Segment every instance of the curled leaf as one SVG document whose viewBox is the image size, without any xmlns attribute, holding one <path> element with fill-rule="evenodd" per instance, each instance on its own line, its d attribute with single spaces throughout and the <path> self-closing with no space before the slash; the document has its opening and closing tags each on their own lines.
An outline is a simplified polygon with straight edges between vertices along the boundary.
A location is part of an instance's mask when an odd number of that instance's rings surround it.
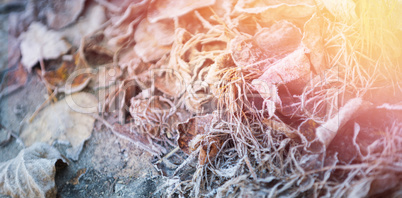
<svg viewBox="0 0 402 198">
<path fill-rule="evenodd" d="M 57 192 L 54 179 L 56 172 L 56 166 L 65 165 L 65 161 L 57 150 L 44 143 L 36 143 L 20 152 L 17 157 L 6 162 L 0 163 L 0 194 L 15 197 L 55 197 Z"/>
</svg>

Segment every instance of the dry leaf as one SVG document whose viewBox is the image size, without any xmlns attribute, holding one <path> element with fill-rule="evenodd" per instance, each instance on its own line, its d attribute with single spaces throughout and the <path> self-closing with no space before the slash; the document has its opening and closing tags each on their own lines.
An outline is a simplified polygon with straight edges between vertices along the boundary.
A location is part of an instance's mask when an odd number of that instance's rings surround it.
<svg viewBox="0 0 402 198">
<path fill-rule="evenodd" d="M 150 78 L 153 82 L 154 84 L 153 85 L 161 91 L 166 94 L 172 97 L 179 97 L 185 91 L 186 87 L 186 85 L 183 80 L 179 72 L 177 72 L 171 69 L 166 68 L 168 64 L 169 60 L 169 56 L 163 56 L 157 63 L 151 66 L 152 69 L 150 71 L 146 71 L 144 72 L 150 73 Z"/>
<path fill-rule="evenodd" d="M 107 42 L 112 46 L 118 46 L 122 45 L 130 40 L 134 34 L 135 26 L 142 20 L 148 6 L 148 0 L 143 0 L 138 2 L 132 2 L 129 6 L 125 11 L 123 15 L 117 14 L 110 19 L 111 25 L 105 29 L 104 34 L 111 39 Z"/>
<path fill-rule="evenodd" d="M 207 134 L 214 118 L 214 115 L 210 114 L 208 114 L 204 116 L 195 117 L 191 118 L 185 122 L 183 123 L 178 124 L 177 129 L 178 127 L 179 136 L 177 141 L 180 148 L 182 150 L 189 155 L 192 151 L 196 150 L 196 144 L 191 144 L 192 141 L 198 138 L 195 136 Z M 197 140 L 198 145 L 199 147 L 199 143 Z"/>
<path fill-rule="evenodd" d="M 260 93 L 263 96 L 271 96 L 269 92 L 272 85 L 285 85 L 291 93 L 301 93 L 305 85 L 310 79 L 310 62 L 308 58 L 305 53 L 305 49 L 301 48 L 290 54 L 284 58 L 269 66 L 262 76 L 252 82 L 252 83 Z"/>
<path fill-rule="evenodd" d="M 154 23 L 149 23 L 147 19 L 143 19 L 137 28 L 135 32 L 134 39 L 136 43 L 134 49 L 136 53 L 144 62 L 148 62 L 157 60 L 161 58 L 165 54 L 169 52 L 171 48 L 171 44 L 173 43 L 174 39 L 175 33 L 174 29 L 172 25 L 172 21 L 168 20 L 161 21 Z"/>
<path fill-rule="evenodd" d="M 102 7 L 108 8 L 106 9 L 110 12 L 109 14 L 115 13 L 119 13 L 125 10 L 132 1 L 130 0 L 95 0 L 98 4 L 104 6 Z"/>
<path fill-rule="evenodd" d="M 199 164 L 203 165 L 210 162 L 214 159 L 221 148 L 222 144 L 221 140 L 215 136 L 205 136 L 209 133 L 209 129 L 215 120 L 215 115 L 211 114 L 207 114 L 207 115 L 190 118 L 186 122 L 178 124 L 177 130 L 179 131 L 179 136 L 177 141 L 179 146 L 181 150 L 188 154 L 196 150 L 200 146 L 199 160 Z"/>
<path fill-rule="evenodd" d="M 25 144 L 29 146 L 36 142 L 45 142 L 49 144 L 53 144 L 57 141 L 63 143 L 71 145 L 71 148 L 67 149 L 67 157 L 77 161 L 85 140 L 90 138 L 95 120 L 89 113 L 97 113 L 98 103 L 97 98 L 91 94 L 82 92 L 71 95 L 67 95 L 66 98 L 54 104 L 52 104 L 38 114 L 32 122 L 22 130 L 21 137 Z"/>
<path fill-rule="evenodd" d="M 216 57 L 215 58 L 215 62 L 211 65 L 205 78 L 205 82 L 206 82 L 212 86 L 213 85 L 221 80 L 222 76 L 222 71 L 226 68 L 234 67 L 235 65 L 231 56 L 233 54 L 228 53 L 224 53 Z M 212 93 L 217 94 L 217 91 L 212 90 Z"/>
<path fill-rule="evenodd" d="M 77 53 L 74 57 L 74 61 L 63 61 L 62 65 L 56 70 L 52 71 L 48 71 L 44 74 L 44 78 L 48 84 L 53 89 L 58 88 L 58 91 L 67 93 L 68 94 L 74 93 L 80 91 L 86 87 L 92 78 L 92 74 L 89 72 L 83 72 L 81 73 L 77 71 L 80 66 L 80 58 Z M 77 65 L 78 62 L 78 67 Z"/>
<path fill-rule="evenodd" d="M 10 68 L 18 63 L 21 57 L 20 44 L 19 40 L 13 36 L 9 34 L 7 38 L 8 43 L 7 56 L 7 63 L 3 65 L 4 69 L 5 67 Z"/>
<path fill-rule="evenodd" d="M 30 71 L 33 66 L 41 59 L 55 59 L 66 53 L 71 47 L 66 41 L 62 39 L 63 35 L 60 33 L 52 30 L 48 30 L 45 26 L 37 22 L 33 22 L 29 27 L 28 31 L 22 34 L 19 38 L 21 41 L 20 45 L 22 57 L 22 64 Z"/>
<path fill-rule="evenodd" d="M 282 20 L 277 22 L 268 28 L 263 28 L 256 33 L 253 38 L 256 44 L 260 47 L 263 52 L 264 50 L 264 56 L 268 58 L 274 58 L 279 59 L 283 57 L 283 55 L 290 53 L 296 50 L 300 45 L 302 38 L 302 34 L 300 29 L 293 24 L 284 20 Z"/>
<path fill-rule="evenodd" d="M 57 190 L 55 184 L 54 178 L 56 173 L 56 166 L 65 165 L 65 161 L 57 150 L 44 143 L 37 143 L 21 151 L 16 158 L 10 160 L 2 163 L 0 163 L 0 194 L 15 197 L 56 197 Z"/>
<path fill-rule="evenodd" d="M 85 0 L 71 0 L 67 1 L 51 0 L 42 0 L 40 1 L 33 1 L 33 4 L 38 11 L 37 16 L 40 20 L 44 20 L 50 28 L 55 29 L 60 29 L 69 25 L 75 21 L 78 17 L 82 11 L 84 7 Z"/>
<path fill-rule="evenodd" d="M 13 70 L 12 70 L 5 75 L 1 80 L 6 83 L 2 83 L 0 88 L 0 100 L 3 96 L 7 95 L 12 92 L 26 84 L 28 78 L 28 74 L 27 72 L 21 64 L 20 64 Z"/>
<path fill-rule="evenodd" d="M 104 8 L 102 6 L 94 4 L 91 4 L 86 10 L 82 17 L 79 18 L 76 23 L 73 24 L 61 30 L 60 31 L 67 40 L 73 45 L 78 47 L 80 44 L 82 38 L 99 29 L 104 22 L 106 21 L 106 17 Z"/>
<path fill-rule="evenodd" d="M 215 2 L 215 0 L 208 0 L 202 1 L 192 0 L 188 0 L 186 1 L 152 1 L 149 6 L 148 10 L 148 14 L 147 16 L 149 21 L 152 23 L 156 22 L 163 19 L 171 19 L 185 14 L 199 8 L 213 5 Z"/>
<path fill-rule="evenodd" d="M 200 165 L 204 165 L 207 163 L 211 163 L 211 162 L 216 156 L 221 148 L 222 144 L 218 137 L 208 137 L 201 142 L 201 147 L 199 155 L 199 163 Z"/>
<path fill-rule="evenodd" d="M 325 123 L 321 126 L 316 129 L 316 135 L 319 141 L 320 141 L 326 146 L 328 146 L 336 135 L 339 129 L 343 127 L 354 115 L 359 109 L 363 103 L 363 100 L 360 98 L 355 98 L 350 100 L 349 100 L 339 111 L 334 117 L 330 119 Z"/>
</svg>

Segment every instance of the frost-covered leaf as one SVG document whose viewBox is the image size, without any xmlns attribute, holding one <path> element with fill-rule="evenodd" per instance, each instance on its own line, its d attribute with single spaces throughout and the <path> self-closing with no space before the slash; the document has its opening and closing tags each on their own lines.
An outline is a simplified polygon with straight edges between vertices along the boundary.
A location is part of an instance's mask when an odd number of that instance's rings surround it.
<svg viewBox="0 0 402 198">
<path fill-rule="evenodd" d="M 141 57 L 144 62 L 148 62 L 157 60 L 161 58 L 165 54 L 170 51 L 174 38 L 175 33 L 174 28 L 172 25 L 172 21 L 167 20 L 161 21 L 154 23 L 149 23 L 147 19 L 143 19 L 137 28 L 135 32 L 134 39 L 136 43 L 134 49 L 137 55 Z"/>
<path fill-rule="evenodd" d="M 186 153 L 188 154 L 195 150 L 196 148 L 194 144 L 198 142 L 200 137 L 205 134 L 208 133 L 208 130 L 211 125 L 214 118 L 214 114 L 208 114 L 204 116 L 195 117 L 191 118 L 185 122 L 178 124 L 178 130 L 179 134 L 178 143 L 179 147 Z"/>
<path fill-rule="evenodd" d="M 85 0 L 71 0 L 67 1 L 51 0 L 42 0 L 38 1 L 33 1 L 36 8 L 39 12 L 37 14 L 39 19 L 42 19 L 46 21 L 48 26 L 53 29 L 60 29 L 69 25 L 75 21 L 78 17 L 82 11 L 84 7 Z"/>
<path fill-rule="evenodd" d="M 89 5 L 84 14 L 77 21 L 77 22 L 59 31 L 63 34 L 63 35 L 69 42 L 75 46 L 79 47 L 81 40 L 81 38 L 91 33 L 100 28 L 100 27 L 106 20 L 105 11 L 103 7 L 99 5 Z"/>
<path fill-rule="evenodd" d="M 180 16 L 199 8 L 213 5 L 215 2 L 215 0 L 206 0 L 202 1 L 194 0 L 188 0 L 186 1 L 152 1 L 149 6 L 148 16 L 147 16 L 149 21 L 153 23 L 163 19 L 169 19 Z"/>
<path fill-rule="evenodd" d="M 310 62 L 308 58 L 305 53 L 305 49 L 301 48 L 290 54 L 284 58 L 269 66 L 269 68 L 257 79 L 253 80 L 252 84 L 256 86 L 257 90 L 262 93 L 267 93 L 267 87 L 268 89 L 274 85 L 285 85 L 291 93 L 301 93 L 305 85 L 308 81 L 310 76 Z"/>
<path fill-rule="evenodd" d="M 258 46 L 264 51 L 264 56 L 271 58 L 274 57 L 280 57 L 284 55 L 294 51 L 299 47 L 301 42 L 302 36 L 301 30 L 293 24 L 284 20 L 282 20 L 277 22 L 269 28 L 263 28 L 256 33 L 253 38 Z"/>
<path fill-rule="evenodd" d="M 27 32 L 23 33 L 19 38 L 21 41 L 20 45 L 22 57 L 22 64 L 29 70 L 41 59 L 55 59 L 64 54 L 70 49 L 71 45 L 62 39 L 63 35 L 60 33 L 52 30 L 48 30 L 43 24 L 36 22 L 31 24 Z"/>
<path fill-rule="evenodd" d="M 21 137 L 25 144 L 29 146 L 37 142 L 45 142 L 49 144 L 55 143 L 56 141 L 71 145 L 71 148 L 67 149 L 67 157 L 77 160 L 85 141 L 90 138 L 95 120 L 96 119 L 87 113 L 96 113 L 98 106 L 98 101 L 92 94 L 82 92 L 71 95 L 67 95 L 66 98 L 54 104 L 52 104 L 38 114 L 35 119 L 22 130 Z"/>
<path fill-rule="evenodd" d="M 148 4 L 148 0 L 143 0 L 138 2 L 132 2 L 125 11 L 124 14 L 117 14 L 112 16 L 110 20 L 111 24 L 105 29 L 104 34 L 111 39 L 107 42 L 112 46 L 118 46 L 123 44 L 131 39 L 133 35 L 135 30 L 135 26 L 141 21 L 146 12 Z"/>
<path fill-rule="evenodd" d="M 7 195 L 13 197 L 55 197 L 57 189 L 56 188 L 54 179 L 56 172 L 56 166 L 64 165 L 65 161 L 57 150 L 44 143 L 37 143 L 23 150 L 17 155 L 17 157 L 6 162 L 0 163 L 0 194 Z"/>
<path fill-rule="evenodd" d="M 179 133 L 178 144 L 181 150 L 188 154 L 196 150 L 200 147 L 200 151 L 198 155 L 198 160 L 200 165 L 204 165 L 211 160 L 216 157 L 222 145 L 221 141 L 218 137 L 214 136 L 206 136 L 210 132 L 209 130 L 216 118 L 214 114 L 207 114 L 207 115 L 195 117 L 189 119 L 185 122 L 178 124 L 178 131 Z"/>
<path fill-rule="evenodd" d="M 363 100 L 360 98 L 355 98 L 350 100 L 341 108 L 337 114 L 321 126 L 316 129 L 316 135 L 318 139 L 319 140 L 326 146 L 328 146 L 334 138 L 336 135 L 339 129 L 346 124 L 359 109 L 362 104 L 363 104 Z"/>
</svg>

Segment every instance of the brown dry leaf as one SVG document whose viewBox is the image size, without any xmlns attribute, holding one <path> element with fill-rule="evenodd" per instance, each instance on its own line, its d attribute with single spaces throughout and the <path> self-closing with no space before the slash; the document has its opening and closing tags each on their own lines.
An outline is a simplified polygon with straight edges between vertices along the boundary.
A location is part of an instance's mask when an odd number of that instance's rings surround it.
<svg viewBox="0 0 402 198">
<path fill-rule="evenodd" d="M 115 51 L 108 46 L 107 42 L 104 35 L 101 31 L 97 31 L 99 32 L 94 33 L 89 36 L 85 37 L 82 46 L 81 46 L 83 50 L 81 56 L 85 56 L 83 58 L 88 65 L 95 67 L 108 64 L 113 63 L 113 58 L 115 54 Z"/>
<path fill-rule="evenodd" d="M 302 43 L 310 50 L 310 54 L 309 58 L 314 69 L 317 74 L 319 74 L 323 71 L 328 68 L 329 65 L 326 61 L 325 54 L 325 50 L 322 35 L 321 27 L 323 27 L 323 22 L 321 17 L 316 14 L 315 14 L 305 23 L 304 28 Z"/>
<path fill-rule="evenodd" d="M 71 0 L 67 1 L 51 0 L 42 0 L 40 1 L 33 1 L 33 4 L 38 12 L 37 16 L 40 20 L 44 20 L 50 28 L 55 29 L 60 29 L 69 25 L 75 21 L 78 17 L 82 11 L 84 7 L 85 0 Z"/>
<path fill-rule="evenodd" d="M 147 19 L 143 19 L 138 26 L 135 32 L 134 39 L 136 43 L 134 49 L 136 53 L 144 62 L 148 62 L 157 60 L 161 58 L 165 54 L 169 52 L 171 48 L 171 44 L 172 44 L 174 40 L 175 32 L 174 28 L 172 25 L 173 21 L 169 20 L 160 21 L 155 23 L 149 23 Z"/>
<path fill-rule="evenodd" d="M 80 58 L 78 52 L 74 57 L 74 62 L 70 61 L 63 61 L 62 65 L 58 69 L 53 71 L 49 71 L 44 74 L 44 78 L 48 84 L 53 89 L 58 88 L 58 91 L 67 93 L 68 94 L 74 93 L 80 91 L 86 87 L 92 78 L 92 74 L 89 72 L 77 72 L 82 70 L 76 69 L 80 67 Z"/>
<path fill-rule="evenodd" d="M 199 164 L 201 165 L 205 165 L 206 163 L 210 163 L 216 156 L 221 148 L 222 145 L 220 140 L 216 137 L 205 138 L 201 143 L 201 147 L 200 152 L 198 157 L 199 159 Z"/>
<path fill-rule="evenodd" d="M 62 38 L 64 36 L 60 33 L 52 30 L 48 30 L 45 26 L 37 22 L 33 22 L 29 27 L 28 31 L 22 34 L 19 38 L 21 42 L 20 46 L 22 58 L 21 63 L 26 67 L 28 71 L 41 59 L 55 59 L 66 53 L 70 49 L 71 45 Z"/>
<path fill-rule="evenodd" d="M 98 104 L 97 98 L 91 94 L 82 92 L 71 95 L 67 95 L 66 98 L 54 104 L 52 104 L 38 114 L 32 122 L 22 129 L 21 138 L 28 147 L 36 142 L 44 142 L 51 144 L 58 142 L 71 145 L 71 148 L 67 149 L 67 157 L 77 161 L 85 140 L 90 139 L 95 120 L 96 119 L 89 114 L 97 112 Z"/>
<path fill-rule="evenodd" d="M 180 16 L 197 9 L 200 8 L 213 5 L 215 2 L 215 0 L 211 0 L 199 1 L 195 0 L 179 1 L 162 1 L 158 0 L 160 1 L 152 1 L 149 6 L 148 11 L 147 17 L 150 22 L 152 23 L 165 19 L 171 19 Z"/>
<path fill-rule="evenodd" d="M 207 114 L 207 115 L 190 118 L 186 122 L 178 124 L 177 128 L 179 135 L 177 142 L 181 150 L 188 154 L 196 150 L 199 146 L 200 148 L 198 159 L 200 165 L 204 165 L 211 162 L 215 158 L 222 146 L 222 141 L 218 137 L 214 136 L 205 136 L 209 133 L 209 129 L 213 123 L 215 119 L 215 115 L 211 114 Z"/>
<path fill-rule="evenodd" d="M 13 197 L 55 197 L 57 193 L 57 190 L 54 179 L 56 172 L 56 167 L 65 166 L 66 162 L 57 150 L 44 143 L 37 143 L 21 151 L 17 156 L 17 157 L 6 162 L 0 163 L 0 194 Z"/>
<path fill-rule="evenodd" d="M 0 95 L 0 99 L 4 96 L 9 94 L 10 93 L 23 86 L 27 82 L 28 74 L 27 72 L 21 64 L 20 64 L 15 68 L 17 69 L 12 70 L 5 75 L 2 80 L 4 83 L 1 84 Z"/>
<path fill-rule="evenodd" d="M 292 93 L 301 93 L 305 85 L 310 79 L 310 62 L 305 52 L 305 48 L 300 48 L 290 54 L 284 58 L 273 64 L 257 79 L 253 80 L 252 84 L 253 84 L 263 97 L 271 94 L 266 92 L 270 90 L 266 88 L 270 88 L 273 85 L 286 85 L 287 89 Z"/>
<path fill-rule="evenodd" d="M 179 148 L 185 152 L 185 153 L 189 154 L 193 151 L 196 150 L 200 143 L 200 137 L 202 137 L 208 132 L 213 120 L 214 120 L 214 115 L 212 114 L 206 114 L 208 115 L 190 118 L 190 119 L 183 123 L 178 124 L 177 128 L 179 133 L 178 142 Z"/>
</svg>

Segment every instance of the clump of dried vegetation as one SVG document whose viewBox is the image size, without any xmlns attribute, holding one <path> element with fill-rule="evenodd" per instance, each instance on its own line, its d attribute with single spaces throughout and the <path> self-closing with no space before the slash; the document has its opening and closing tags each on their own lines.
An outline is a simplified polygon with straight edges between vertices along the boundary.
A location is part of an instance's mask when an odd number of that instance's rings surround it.
<svg viewBox="0 0 402 198">
<path fill-rule="evenodd" d="M 69 63 L 65 62 L 64 69 L 87 68 L 102 65 L 103 57 L 109 57 L 111 68 L 118 69 L 121 83 L 104 99 L 103 112 L 117 109 L 118 117 L 110 115 L 100 119 L 117 135 L 129 140 L 158 157 L 156 165 L 167 178 L 167 183 L 159 189 L 172 197 L 230 197 L 245 196 L 290 197 L 359 197 L 389 195 L 401 197 L 402 163 L 402 118 L 401 107 L 402 47 L 401 0 L 342 0 L 338 1 L 320 0 L 285 1 L 265 0 L 208 0 L 202 1 L 96 0 L 105 8 L 107 23 L 82 39 L 79 48 Z M 72 83 L 80 90 L 88 84 L 88 75 Z M 58 75 L 57 71 L 43 76 L 49 78 Z"/>
<path fill-rule="evenodd" d="M 169 177 L 169 182 L 163 188 L 169 196 L 222 197 L 238 196 L 335 197 L 359 197 L 386 194 L 400 195 L 402 134 L 401 98 L 401 22 L 396 20 L 401 3 L 395 0 L 383 1 L 352 0 L 334 1 L 243 1 L 193 1 L 183 4 L 173 1 L 142 1 L 129 4 L 122 16 L 117 12 L 104 32 L 110 44 L 120 50 L 115 55 L 115 63 L 128 72 L 126 78 L 134 82 L 138 95 L 119 89 L 130 97 L 130 101 L 122 101 L 130 105 L 127 125 L 135 123 L 131 131 L 116 130 L 116 134 L 146 139 L 146 148 L 160 154 L 168 151 L 157 151 L 159 147 L 169 148 L 177 146 L 171 139 L 176 139 L 181 150 L 189 156 L 180 162 L 171 154 L 159 160 L 161 171 Z M 162 169 L 167 164 L 174 169 L 173 173 L 167 173 Z"/>
</svg>

